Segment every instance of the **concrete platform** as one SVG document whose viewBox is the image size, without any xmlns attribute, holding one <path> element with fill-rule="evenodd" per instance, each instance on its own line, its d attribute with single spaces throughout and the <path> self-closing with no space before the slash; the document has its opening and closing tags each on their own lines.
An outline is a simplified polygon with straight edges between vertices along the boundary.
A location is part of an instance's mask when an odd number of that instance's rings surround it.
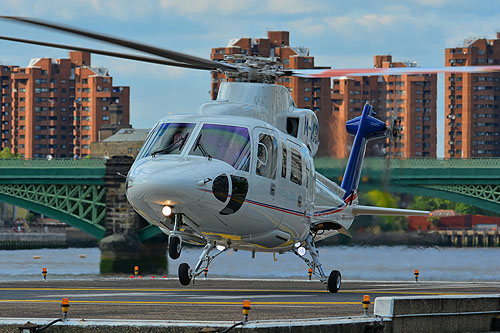
<svg viewBox="0 0 500 333">
<path fill-rule="evenodd" d="M 177 279 L 154 279 L 146 277 L 139 279 L 64 280 L 43 282 L 23 281 L 0 283 L 0 312 L 4 318 L 29 318 L 35 320 L 39 318 L 57 318 L 61 316 L 61 299 L 68 296 L 70 303 L 69 318 L 77 320 L 100 319 L 138 320 L 219 321 L 237 322 L 243 319 L 241 306 L 244 300 L 251 300 L 250 320 L 283 320 L 331 317 L 349 317 L 364 315 L 361 303 L 364 294 L 370 295 L 371 300 L 382 296 L 455 295 L 500 294 L 500 287 L 499 283 L 477 282 L 427 282 L 423 283 L 375 281 L 344 281 L 340 292 L 336 294 L 328 293 L 323 285 L 316 281 L 311 282 L 292 280 L 255 280 L 221 279 L 196 280 L 196 284 L 185 287 L 180 286 Z M 374 313 L 372 305 L 368 314 Z"/>
</svg>

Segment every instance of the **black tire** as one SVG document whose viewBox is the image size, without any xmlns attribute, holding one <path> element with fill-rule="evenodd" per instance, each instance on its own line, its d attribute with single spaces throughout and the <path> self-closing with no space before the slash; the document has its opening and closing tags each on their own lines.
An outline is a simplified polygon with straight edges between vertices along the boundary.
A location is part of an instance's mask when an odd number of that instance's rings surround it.
<svg viewBox="0 0 500 333">
<path fill-rule="evenodd" d="M 185 286 L 190 284 L 191 278 L 189 271 L 190 269 L 189 265 L 186 263 L 181 263 L 179 266 L 178 271 L 178 275 L 180 283 Z"/>
<path fill-rule="evenodd" d="M 331 293 L 337 293 L 340 288 L 341 284 L 341 274 L 339 271 L 335 270 L 333 270 L 330 274 L 328 281 L 328 291 Z"/>
<path fill-rule="evenodd" d="M 181 253 L 181 249 L 180 238 L 175 236 L 169 238 L 169 246 L 168 251 L 169 249 L 169 255 L 171 259 L 175 260 L 179 258 Z"/>
</svg>

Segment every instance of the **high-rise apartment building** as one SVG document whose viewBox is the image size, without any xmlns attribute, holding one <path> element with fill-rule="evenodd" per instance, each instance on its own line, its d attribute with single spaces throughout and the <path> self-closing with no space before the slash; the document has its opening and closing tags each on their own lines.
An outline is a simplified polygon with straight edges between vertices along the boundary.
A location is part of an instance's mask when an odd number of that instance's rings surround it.
<svg viewBox="0 0 500 333">
<path fill-rule="evenodd" d="M 113 87 L 107 68 L 91 67 L 91 54 L 84 52 L 69 52 L 69 59 L 54 59 L 46 58 L 32 59 L 26 69 L 15 66 L 0 66 L 0 89 L 1 107 L 0 130 L 2 147 L 9 147 L 15 153 L 27 158 L 45 157 L 49 155 L 60 158 L 77 156 L 82 157 L 90 154 L 90 143 L 102 140 L 124 127 L 129 127 L 129 87 Z"/>
<path fill-rule="evenodd" d="M 446 158 L 500 157 L 499 119 L 500 111 L 500 73 L 485 73 L 478 74 L 445 74 L 445 147 L 444 152 Z M 445 49 L 445 56 L 446 66 L 455 66 L 498 65 L 500 61 L 500 33 L 496 33 L 498 38 L 489 40 L 484 38 L 465 41 L 463 47 L 449 48 Z"/>
<path fill-rule="evenodd" d="M 314 61 L 314 57 L 309 55 L 309 49 L 304 47 L 291 47 L 289 41 L 289 31 L 268 31 L 268 38 L 238 38 L 230 40 L 226 47 L 213 48 L 211 54 L 211 60 L 222 60 L 233 61 L 229 58 L 234 55 L 247 55 L 265 57 L 276 57 L 279 64 L 284 66 L 284 68 L 297 69 L 327 68 L 325 67 L 315 67 Z M 329 125 L 331 113 L 330 82 L 329 78 L 319 79 L 292 77 L 282 77 L 277 79 L 276 83 L 284 86 L 288 88 L 294 101 L 299 108 L 305 108 L 313 110 L 316 114 L 319 120 L 319 127 L 320 143 L 318 155 L 325 155 L 331 148 L 327 146 L 329 142 L 328 138 L 324 136 Z M 229 79 L 222 73 L 213 73 L 212 78 L 211 95 L 212 99 L 216 99 L 219 85 L 222 82 Z"/>
<path fill-rule="evenodd" d="M 373 105 L 378 117 L 383 120 L 391 121 L 395 118 L 403 129 L 399 139 L 392 142 L 389 148 L 388 141 L 383 139 L 368 148 L 367 155 L 376 156 L 386 156 L 398 158 L 429 157 L 436 157 L 437 151 L 437 110 L 436 106 L 437 94 L 437 75 L 426 75 L 393 75 L 357 77 L 334 79 L 332 86 L 332 120 L 329 124 L 329 132 L 326 136 L 333 141 L 329 146 L 334 148 L 327 155 L 339 158 L 345 158 L 349 155 L 352 138 L 348 136 L 345 127 L 346 121 L 360 115 L 366 101 Z M 391 55 L 375 55 L 374 60 L 374 67 L 382 68 L 414 66 L 414 63 L 400 62 L 393 62 Z"/>
</svg>

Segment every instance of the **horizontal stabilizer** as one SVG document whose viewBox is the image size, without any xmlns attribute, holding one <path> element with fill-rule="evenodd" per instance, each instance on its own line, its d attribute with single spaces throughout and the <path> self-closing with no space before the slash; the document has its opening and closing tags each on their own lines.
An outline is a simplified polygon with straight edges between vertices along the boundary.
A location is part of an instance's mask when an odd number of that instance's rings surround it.
<svg viewBox="0 0 500 333">
<path fill-rule="evenodd" d="M 393 216 L 425 216 L 429 217 L 432 216 L 432 213 L 428 211 L 412 210 L 380 207 L 366 206 L 357 205 L 352 208 L 352 214 L 357 216 L 358 215 L 370 215 Z"/>
</svg>

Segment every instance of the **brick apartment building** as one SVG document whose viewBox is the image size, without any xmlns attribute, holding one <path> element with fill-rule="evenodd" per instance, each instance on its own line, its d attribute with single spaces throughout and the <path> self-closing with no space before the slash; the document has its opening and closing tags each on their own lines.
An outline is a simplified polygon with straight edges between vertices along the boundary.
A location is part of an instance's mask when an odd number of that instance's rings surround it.
<svg viewBox="0 0 500 333">
<path fill-rule="evenodd" d="M 293 77 L 279 77 L 276 83 L 287 87 L 298 107 L 311 109 L 316 112 L 319 122 L 320 145 L 317 155 L 344 158 L 348 156 L 352 139 L 345 130 L 345 122 L 361 114 L 365 101 L 371 101 L 381 119 L 397 117 L 404 128 L 402 138 L 391 150 L 391 156 L 400 158 L 417 157 L 436 157 L 436 90 L 437 75 L 402 75 L 397 76 L 346 78 L 333 80 L 333 89 L 330 79 L 313 79 Z M 221 60 L 236 54 L 243 54 L 267 57 L 278 57 L 285 68 L 306 69 L 327 67 L 314 67 L 314 57 L 309 55 L 309 49 L 302 47 L 290 47 L 288 31 L 268 31 L 268 38 L 239 38 L 231 40 L 226 47 L 212 48 L 211 60 Z M 392 62 L 392 56 L 375 56 L 375 67 L 400 67 L 409 65 L 402 62 Z M 216 73 L 212 75 L 211 97 L 216 100 L 219 83 L 227 79 L 224 74 Z M 370 148 L 368 154 L 384 156 L 387 145 L 381 140 L 378 146 Z"/>
<path fill-rule="evenodd" d="M 239 54 L 266 57 L 277 57 L 280 64 L 286 68 L 297 69 L 328 68 L 326 67 L 315 67 L 314 61 L 314 57 L 309 55 L 309 49 L 304 47 L 294 47 L 290 46 L 288 31 L 268 31 L 267 38 L 238 38 L 230 40 L 226 47 L 213 48 L 211 54 L 211 60 L 224 60 L 226 57 Z M 288 88 L 298 108 L 307 108 L 313 110 L 316 114 L 319 120 L 319 125 L 320 143 L 318 155 L 327 155 L 333 148 L 335 141 L 327 135 L 331 120 L 330 79 L 316 79 L 292 77 L 281 77 L 275 82 Z M 220 73 L 212 73 L 211 98 L 216 100 L 219 84 L 228 79 L 224 74 Z"/>
<path fill-rule="evenodd" d="M 0 66 L 0 98 L 1 102 L 0 125 L 1 145 L 26 158 L 37 158 L 49 155 L 60 158 L 77 156 L 82 157 L 90 154 L 90 144 L 104 139 L 124 127 L 129 127 L 129 87 L 115 87 L 111 84 L 113 79 L 105 68 L 91 67 L 91 55 L 85 52 L 69 52 L 69 59 L 54 59 L 46 58 L 32 59 L 26 68 L 15 66 Z"/>
<path fill-rule="evenodd" d="M 479 74 L 445 74 L 445 81 L 445 158 L 500 157 L 499 134 L 500 130 L 499 125 L 500 103 L 499 99 L 500 73 L 483 73 Z M 489 40 L 484 38 L 465 41 L 463 47 L 449 48 L 445 49 L 445 56 L 446 66 L 455 66 L 498 65 L 500 61 L 500 33 L 496 33 L 498 38 Z"/>
<path fill-rule="evenodd" d="M 348 120 L 360 115 L 364 105 L 368 101 L 373 105 L 378 117 L 384 120 L 391 120 L 395 118 L 401 121 L 402 130 L 401 137 L 393 143 L 391 147 L 387 147 L 387 141 L 379 140 L 368 148 L 367 155 L 376 156 L 386 156 L 390 154 L 390 158 L 407 158 L 436 157 L 437 151 L 437 75 L 386 75 L 384 76 L 369 76 L 334 79 L 332 86 L 332 106 L 334 115 L 328 136 L 335 138 L 337 143 L 330 155 L 339 158 L 346 158 L 349 154 L 352 137 L 348 137 L 344 124 Z M 375 55 L 374 60 L 374 67 L 381 68 L 413 66 L 415 64 L 402 62 L 393 62 L 391 55 Z"/>
</svg>

